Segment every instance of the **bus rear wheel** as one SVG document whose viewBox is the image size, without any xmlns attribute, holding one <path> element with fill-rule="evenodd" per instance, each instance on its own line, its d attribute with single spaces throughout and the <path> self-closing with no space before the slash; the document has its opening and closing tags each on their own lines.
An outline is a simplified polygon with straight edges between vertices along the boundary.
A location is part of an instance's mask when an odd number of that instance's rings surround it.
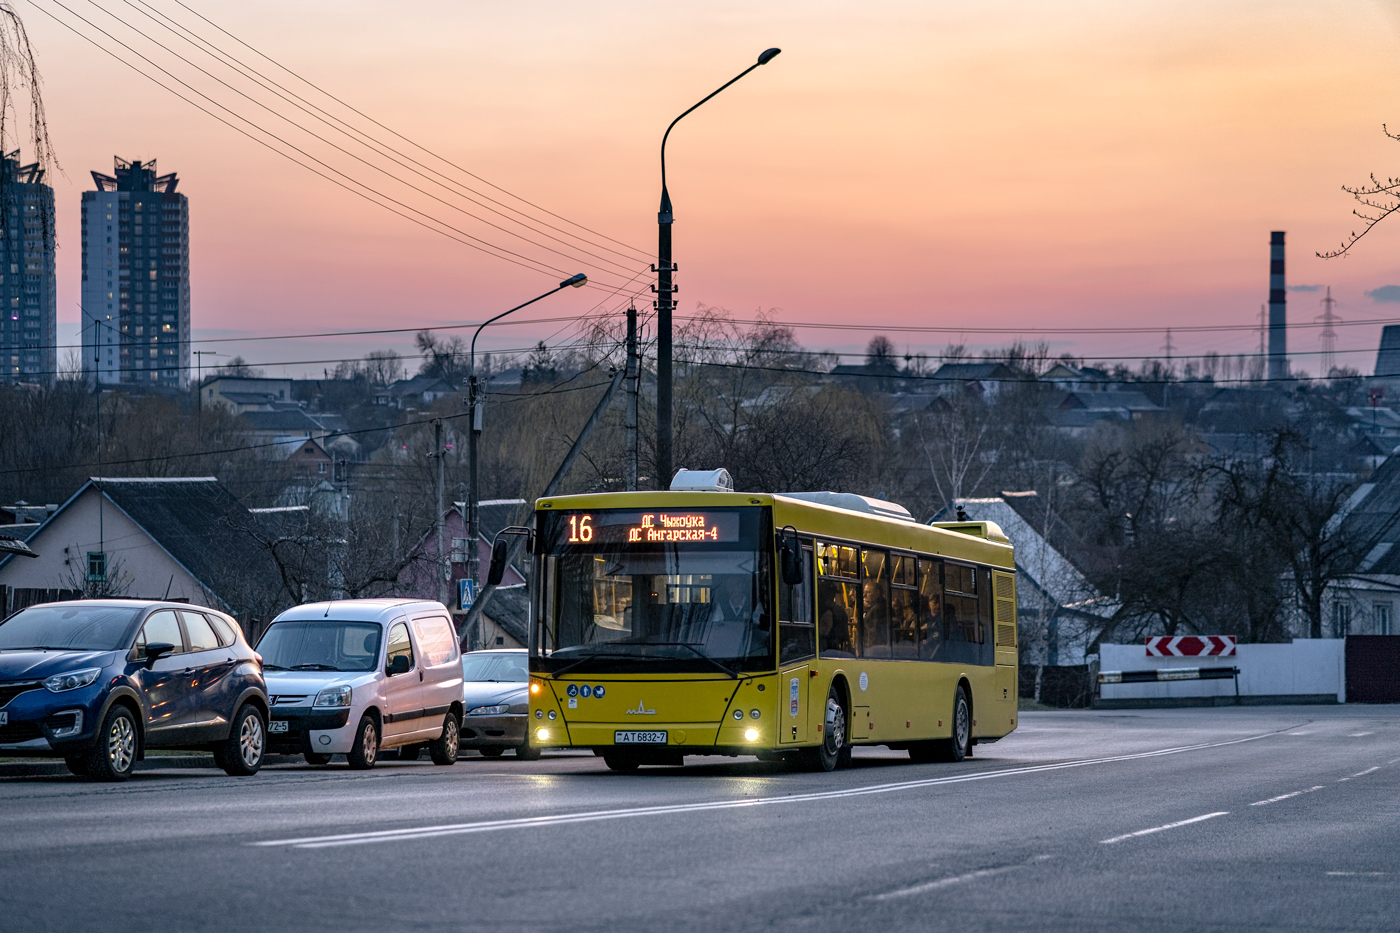
<svg viewBox="0 0 1400 933">
<path fill-rule="evenodd" d="M 953 735 L 948 739 L 929 743 L 933 757 L 929 759 L 947 762 L 960 762 L 971 755 L 971 719 L 970 704 L 964 689 L 960 684 L 955 691 L 951 723 Z M 911 758 L 915 754 L 911 748 Z"/>
</svg>

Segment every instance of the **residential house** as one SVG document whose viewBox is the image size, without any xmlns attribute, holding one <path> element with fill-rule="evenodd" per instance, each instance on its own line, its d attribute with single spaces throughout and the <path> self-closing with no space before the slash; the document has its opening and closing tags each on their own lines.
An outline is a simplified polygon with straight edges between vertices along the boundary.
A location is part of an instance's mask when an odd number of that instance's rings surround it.
<svg viewBox="0 0 1400 933">
<path fill-rule="evenodd" d="M 26 538 L 39 558 L 23 559 L 10 555 L 0 558 L 0 587 L 4 588 L 8 611 L 53 597 L 54 593 L 178 599 L 210 605 L 238 616 L 243 620 L 266 618 L 289 602 L 269 556 L 256 545 L 250 531 L 259 528 L 260 519 L 248 510 L 214 477 L 177 478 L 91 478 Z"/>
<path fill-rule="evenodd" d="M 374 390 L 374 404 L 398 408 L 413 408 L 429 406 L 440 398 L 460 394 L 460 390 L 439 377 L 420 374 L 409 379 L 399 380 L 385 387 Z"/>
<path fill-rule="evenodd" d="M 944 364 L 927 379 L 934 384 L 933 391 L 942 394 L 947 394 L 961 390 L 985 399 L 992 399 L 1001 392 L 1004 386 L 1020 378 L 1017 373 L 1004 363 L 996 362 L 955 362 Z"/>
<path fill-rule="evenodd" d="M 200 389 L 200 400 L 202 405 L 209 408 L 223 408 L 232 414 L 240 414 L 251 411 L 271 411 L 276 406 L 286 406 L 295 404 L 292 398 L 292 380 L 246 377 L 225 377 L 208 379 Z"/>
<path fill-rule="evenodd" d="M 1324 636 L 1343 637 L 1350 635 L 1400 635 L 1400 466 L 1400 457 L 1392 456 L 1379 466 L 1367 481 L 1359 485 L 1326 526 L 1326 533 L 1339 536 L 1349 543 L 1346 573 L 1325 589 L 1323 602 Z"/>
</svg>

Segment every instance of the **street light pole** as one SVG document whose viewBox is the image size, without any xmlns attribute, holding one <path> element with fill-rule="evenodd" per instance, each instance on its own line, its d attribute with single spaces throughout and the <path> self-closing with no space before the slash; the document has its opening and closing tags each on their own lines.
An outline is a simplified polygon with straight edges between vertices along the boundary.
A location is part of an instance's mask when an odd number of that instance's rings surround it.
<svg viewBox="0 0 1400 933">
<path fill-rule="evenodd" d="M 479 562 L 477 545 L 480 533 L 479 527 L 478 458 L 478 437 L 482 429 L 483 413 L 475 366 L 475 344 L 482 330 L 487 326 L 519 310 L 543 299 L 567 287 L 582 287 L 587 281 L 586 274 L 579 273 L 561 282 L 554 288 L 483 322 L 475 331 L 470 345 L 469 364 L 469 391 L 467 403 L 471 412 L 471 422 L 468 434 L 469 458 L 469 479 L 467 529 L 467 546 L 468 578 L 478 582 Z"/>
<path fill-rule="evenodd" d="M 701 100 L 672 121 L 663 136 L 661 147 L 661 166 L 662 188 L 658 222 L 658 260 L 652 271 L 657 273 L 658 281 L 654 288 L 657 294 L 657 425 L 656 484 L 661 489 L 668 488 L 673 471 L 673 439 L 672 435 L 673 407 L 672 329 L 673 295 L 677 290 L 673 284 L 673 273 L 678 270 L 672 259 L 672 238 L 673 210 L 666 183 L 665 148 L 669 133 L 680 120 L 758 67 L 766 64 L 781 52 L 777 47 L 764 50 L 754 64 Z"/>
</svg>

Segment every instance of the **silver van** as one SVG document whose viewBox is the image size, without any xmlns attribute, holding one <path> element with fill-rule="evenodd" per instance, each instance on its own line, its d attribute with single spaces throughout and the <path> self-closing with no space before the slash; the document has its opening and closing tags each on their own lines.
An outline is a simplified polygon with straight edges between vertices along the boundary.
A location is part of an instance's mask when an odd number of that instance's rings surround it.
<svg viewBox="0 0 1400 933">
<path fill-rule="evenodd" d="M 306 604 L 285 611 L 275 618 L 257 644 L 271 705 L 268 733 L 269 752 L 303 754 L 311 764 L 328 764 L 332 755 L 345 754 L 351 769 L 371 769 L 384 750 L 428 748 L 435 764 L 452 765 L 457 759 L 463 705 L 461 661 L 456 632 L 447 609 L 438 602 L 394 599 L 358 599 Z"/>
</svg>

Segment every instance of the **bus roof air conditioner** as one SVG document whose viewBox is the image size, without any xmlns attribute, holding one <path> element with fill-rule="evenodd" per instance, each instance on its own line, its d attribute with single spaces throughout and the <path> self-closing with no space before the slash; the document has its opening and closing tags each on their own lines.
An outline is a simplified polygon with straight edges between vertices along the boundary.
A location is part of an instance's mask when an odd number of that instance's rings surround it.
<svg viewBox="0 0 1400 933">
<path fill-rule="evenodd" d="M 670 491 L 697 491 L 734 492 L 732 477 L 726 469 L 708 470 L 690 470 L 682 468 L 677 471 L 670 485 Z"/>
</svg>

